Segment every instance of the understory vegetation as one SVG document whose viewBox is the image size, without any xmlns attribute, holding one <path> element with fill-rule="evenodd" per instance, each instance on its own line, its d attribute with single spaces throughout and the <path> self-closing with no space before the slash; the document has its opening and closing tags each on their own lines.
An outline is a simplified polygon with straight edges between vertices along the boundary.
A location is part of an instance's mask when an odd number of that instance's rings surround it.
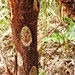
<svg viewBox="0 0 75 75">
<path fill-rule="evenodd" d="M 75 59 L 74 61 L 75 55 L 75 23 L 72 19 L 65 15 L 68 14 L 61 9 L 64 7 L 60 1 L 58 0 L 39 0 L 40 6 L 40 10 L 38 19 L 37 30 L 37 35 L 38 39 L 37 40 L 37 45 L 38 43 L 37 49 L 39 53 L 39 75 L 74 75 L 75 65 Z M 10 12 L 9 7 L 8 0 L 0 0 L 0 75 L 4 74 L 4 73 L 8 66 L 8 69 L 12 72 L 14 71 L 15 65 L 14 66 L 15 60 L 15 56 L 16 52 L 15 51 L 15 47 L 12 40 L 13 40 L 12 37 L 12 31 L 10 25 Z"/>
</svg>

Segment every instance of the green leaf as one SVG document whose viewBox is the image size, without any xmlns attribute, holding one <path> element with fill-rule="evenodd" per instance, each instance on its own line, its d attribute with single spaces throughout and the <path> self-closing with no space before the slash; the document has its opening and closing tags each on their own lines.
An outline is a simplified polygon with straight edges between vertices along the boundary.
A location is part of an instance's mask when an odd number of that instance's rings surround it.
<svg viewBox="0 0 75 75">
<path fill-rule="evenodd" d="M 75 23 L 70 19 L 71 18 L 66 17 L 64 18 L 63 19 L 63 20 L 71 24 L 71 25 Z"/>
<path fill-rule="evenodd" d="M 59 31 L 55 31 L 51 37 L 52 37 L 55 42 L 59 43 L 63 43 L 64 39 L 63 41 L 63 36 Z"/>
<path fill-rule="evenodd" d="M 70 40 L 71 40 L 75 41 L 75 23 L 69 18 L 67 18 L 63 19 L 71 25 L 68 25 L 67 29 L 66 30 L 64 35 L 65 37 L 66 38 Z"/>
<path fill-rule="evenodd" d="M 62 44 L 64 40 L 63 39 L 63 35 L 60 35 L 62 34 L 57 31 L 55 31 L 52 36 L 46 37 L 45 36 L 42 40 L 42 44 L 43 43 L 50 41 L 53 41 L 61 44 L 61 42 Z"/>
<path fill-rule="evenodd" d="M 49 41 L 53 38 L 49 37 L 45 37 L 42 39 L 42 43 L 44 43 Z"/>
</svg>

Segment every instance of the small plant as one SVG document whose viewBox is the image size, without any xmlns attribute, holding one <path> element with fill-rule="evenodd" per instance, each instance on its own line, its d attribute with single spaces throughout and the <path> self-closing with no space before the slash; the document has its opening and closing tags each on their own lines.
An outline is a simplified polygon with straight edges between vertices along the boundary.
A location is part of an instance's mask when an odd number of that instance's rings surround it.
<svg viewBox="0 0 75 75">
<path fill-rule="evenodd" d="M 63 39 L 64 39 L 63 35 L 57 30 L 55 30 L 52 36 L 46 37 L 45 36 L 42 40 L 43 43 L 50 41 L 53 41 L 61 44 L 62 42 L 63 44 Z"/>
<path fill-rule="evenodd" d="M 63 33 L 65 34 L 63 34 L 57 30 L 54 31 L 53 35 L 46 37 L 45 36 L 42 40 L 42 44 L 43 43 L 50 41 L 53 41 L 58 43 L 61 44 L 65 42 L 71 41 L 75 41 L 75 24 L 71 19 L 66 17 L 67 18 L 62 19 L 65 21 L 69 24 L 67 27 L 65 32 Z"/>
</svg>

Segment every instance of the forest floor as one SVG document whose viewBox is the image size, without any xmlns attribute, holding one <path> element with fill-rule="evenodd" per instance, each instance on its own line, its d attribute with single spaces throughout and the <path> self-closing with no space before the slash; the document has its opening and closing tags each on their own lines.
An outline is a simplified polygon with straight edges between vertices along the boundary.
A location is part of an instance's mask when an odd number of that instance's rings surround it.
<svg viewBox="0 0 75 75">
<path fill-rule="evenodd" d="M 62 28 L 61 24 L 58 28 L 57 25 L 58 27 L 59 23 L 55 23 L 57 24 L 53 23 L 51 24 L 51 22 L 53 19 L 52 17 L 50 23 L 50 24 L 47 25 L 51 25 L 50 27 L 54 26 L 54 28 L 50 30 L 49 27 L 50 26 L 48 26 L 48 30 L 45 30 L 45 33 L 43 33 L 43 27 L 44 29 L 43 22 L 44 21 L 39 21 L 38 26 L 38 46 L 39 56 L 40 54 L 39 59 L 39 65 L 40 63 L 39 67 L 41 68 L 40 71 L 40 75 L 75 75 L 75 43 L 72 41 L 69 42 L 65 44 L 65 43 L 60 44 L 55 41 L 51 40 L 47 38 L 48 39 L 44 39 L 44 41 L 47 40 L 46 42 L 42 43 L 42 39 L 46 37 L 50 36 L 50 34 L 53 34 L 52 31 L 54 32 L 54 31 L 57 26 L 57 29 L 55 30 L 59 30 L 62 31 L 60 30 L 64 31 L 64 28 Z M 49 17 L 48 22 L 50 19 Z M 59 37 L 58 39 L 60 39 Z M 41 70 L 42 68 L 42 72 Z"/>
</svg>

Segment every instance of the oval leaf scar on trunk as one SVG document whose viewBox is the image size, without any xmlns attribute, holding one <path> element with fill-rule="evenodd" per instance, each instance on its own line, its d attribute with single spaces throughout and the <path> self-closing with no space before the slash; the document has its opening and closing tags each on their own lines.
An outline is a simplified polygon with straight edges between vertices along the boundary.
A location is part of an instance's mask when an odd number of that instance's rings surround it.
<svg viewBox="0 0 75 75">
<path fill-rule="evenodd" d="M 26 26 L 24 26 L 21 31 L 20 35 L 22 44 L 26 47 L 30 46 L 30 45 L 32 42 L 32 35 L 30 29 Z"/>
</svg>

